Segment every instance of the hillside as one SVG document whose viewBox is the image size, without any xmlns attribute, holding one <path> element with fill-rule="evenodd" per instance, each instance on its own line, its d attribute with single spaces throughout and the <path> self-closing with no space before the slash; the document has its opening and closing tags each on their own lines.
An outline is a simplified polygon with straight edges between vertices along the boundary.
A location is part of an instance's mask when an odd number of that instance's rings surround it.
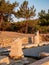
<svg viewBox="0 0 49 65">
<path fill-rule="evenodd" d="M 28 41 L 29 37 L 33 37 L 33 34 L 26 34 L 14 32 L 10 32 L 4 31 L 0 31 L 0 45 L 4 44 L 2 45 L 4 45 L 5 42 L 7 46 L 9 44 L 13 41 L 17 39 L 15 38 L 24 38 L 23 43 L 28 43 Z"/>
<path fill-rule="evenodd" d="M 0 31 L 0 46 L 3 45 L 5 46 L 4 44 L 6 44 L 6 46 L 7 46 L 12 43 L 14 40 L 16 40 L 17 38 L 20 38 L 24 40 L 22 42 L 23 44 L 27 44 L 27 43 L 33 43 L 33 36 L 34 34 L 24 34 L 25 33 L 9 32 L 9 31 Z M 40 34 L 42 41 L 49 41 L 49 34 Z M 23 38 L 24 38 L 24 39 Z"/>
</svg>

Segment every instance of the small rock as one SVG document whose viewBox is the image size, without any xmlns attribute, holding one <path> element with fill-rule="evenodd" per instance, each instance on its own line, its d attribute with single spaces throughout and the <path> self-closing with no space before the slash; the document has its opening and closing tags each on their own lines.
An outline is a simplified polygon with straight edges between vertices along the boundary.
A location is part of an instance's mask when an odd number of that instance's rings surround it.
<svg viewBox="0 0 49 65">
<path fill-rule="evenodd" d="M 7 64 L 11 63 L 10 62 L 9 58 L 5 56 L 0 56 L 0 64 L 6 63 Z"/>
</svg>

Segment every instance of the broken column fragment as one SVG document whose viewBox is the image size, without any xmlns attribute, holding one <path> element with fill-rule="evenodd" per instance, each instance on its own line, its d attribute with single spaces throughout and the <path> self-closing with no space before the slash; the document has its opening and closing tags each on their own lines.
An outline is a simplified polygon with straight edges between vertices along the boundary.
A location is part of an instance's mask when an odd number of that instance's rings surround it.
<svg viewBox="0 0 49 65">
<path fill-rule="evenodd" d="M 34 45 L 35 44 L 39 44 L 40 43 L 40 39 L 39 32 L 38 30 L 34 35 L 33 40 Z"/>
<path fill-rule="evenodd" d="M 11 49 L 10 54 L 9 52 L 10 57 L 16 59 L 23 58 L 24 57 L 22 49 L 22 42 L 20 38 L 17 38 L 13 43 L 12 41 Z"/>
</svg>

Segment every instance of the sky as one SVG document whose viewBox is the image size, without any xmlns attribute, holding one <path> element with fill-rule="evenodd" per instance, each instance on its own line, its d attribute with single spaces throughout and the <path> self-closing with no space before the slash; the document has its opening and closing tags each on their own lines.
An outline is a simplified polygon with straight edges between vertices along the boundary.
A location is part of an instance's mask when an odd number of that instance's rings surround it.
<svg viewBox="0 0 49 65">
<path fill-rule="evenodd" d="M 35 18 L 39 17 L 38 16 L 38 11 L 39 13 L 42 9 L 46 11 L 47 12 L 49 8 L 49 0 L 27 0 L 26 1 L 28 1 L 28 3 L 29 7 L 33 5 L 34 5 L 34 6 L 36 9 L 36 17 Z M 14 1 L 15 3 L 15 1 L 19 3 L 19 7 L 23 2 L 24 1 L 25 1 L 25 0 L 9 0 L 9 1 L 13 3 Z M 17 8 L 16 7 L 16 9 L 17 9 Z"/>
</svg>

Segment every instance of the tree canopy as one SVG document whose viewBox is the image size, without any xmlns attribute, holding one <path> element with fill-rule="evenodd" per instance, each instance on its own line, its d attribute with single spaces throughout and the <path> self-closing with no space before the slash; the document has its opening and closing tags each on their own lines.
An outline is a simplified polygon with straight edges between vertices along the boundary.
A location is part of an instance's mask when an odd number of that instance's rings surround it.
<svg viewBox="0 0 49 65">
<path fill-rule="evenodd" d="M 49 25 L 49 9 L 47 13 L 46 14 L 45 10 L 40 10 L 42 11 L 38 13 L 39 17 L 39 24 L 43 26 L 45 26 Z"/>
<path fill-rule="evenodd" d="M 0 22 L 7 21 L 9 21 L 11 19 L 11 15 L 14 14 L 15 16 L 14 12 L 15 14 L 15 7 L 19 6 L 18 5 L 18 3 L 16 2 L 12 3 L 12 4 L 8 1 L 4 0 L 0 0 Z"/>
<path fill-rule="evenodd" d="M 34 17 L 35 15 L 36 8 L 35 10 L 34 6 L 30 7 L 28 7 L 28 1 L 24 1 L 19 8 L 19 9 L 16 14 L 17 18 L 22 18 L 29 19 Z"/>
<path fill-rule="evenodd" d="M 16 12 L 16 9 L 15 9 L 18 5 L 20 3 L 14 2 L 15 3 L 10 3 L 10 0 L 0 0 L 0 30 L 9 31 L 15 31 L 25 33 L 33 33 L 37 30 L 41 31 L 39 32 L 41 33 L 45 33 L 49 32 L 49 10 L 46 12 L 45 10 L 41 10 L 38 14 L 39 18 L 38 16 L 38 19 L 35 19 L 31 20 L 31 18 L 33 18 L 36 14 L 36 8 L 35 10 L 34 5 L 30 7 L 29 7 L 28 3 L 29 5 L 28 1 L 25 0 L 20 6 L 18 10 Z M 12 17 L 13 14 L 16 18 L 24 18 L 25 20 L 26 21 L 16 22 L 11 23 L 10 20 L 11 22 L 13 18 Z"/>
<path fill-rule="evenodd" d="M 27 20 L 30 20 L 31 17 L 32 19 L 35 15 L 36 8 L 35 10 L 34 6 L 30 7 L 28 5 L 28 1 L 24 1 L 19 8 L 19 10 L 17 10 L 16 15 L 17 18 L 24 18 L 26 21 L 26 27 L 25 31 L 27 34 L 28 28 L 28 24 Z"/>
</svg>

